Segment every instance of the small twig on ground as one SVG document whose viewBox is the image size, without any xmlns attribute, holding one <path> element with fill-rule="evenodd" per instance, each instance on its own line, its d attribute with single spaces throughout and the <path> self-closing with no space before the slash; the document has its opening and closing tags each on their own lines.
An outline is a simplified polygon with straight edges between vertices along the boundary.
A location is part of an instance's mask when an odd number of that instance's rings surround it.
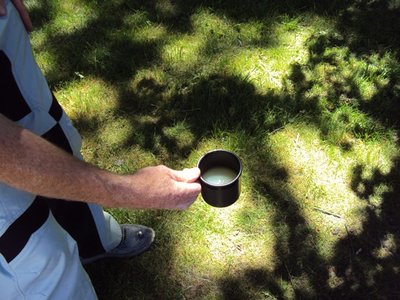
<svg viewBox="0 0 400 300">
<path fill-rule="evenodd" d="M 341 220 L 342 220 L 346 231 L 347 236 L 350 237 L 350 233 L 348 229 L 347 223 L 345 218 L 337 214 L 323 210 L 323 209 L 317 207 L 313 207 L 313 210 L 320 212 L 327 215 L 332 216 Z M 353 253 L 355 253 L 354 250 L 351 238 L 349 239 L 350 247 L 350 264 L 352 264 L 352 261 Z"/>
<path fill-rule="evenodd" d="M 345 221 L 345 219 L 339 215 L 323 210 L 322 209 L 317 207 L 313 207 L 313 209 L 320 212 L 328 215 L 333 216 L 337 218 L 341 219 Z"/>
</svg>

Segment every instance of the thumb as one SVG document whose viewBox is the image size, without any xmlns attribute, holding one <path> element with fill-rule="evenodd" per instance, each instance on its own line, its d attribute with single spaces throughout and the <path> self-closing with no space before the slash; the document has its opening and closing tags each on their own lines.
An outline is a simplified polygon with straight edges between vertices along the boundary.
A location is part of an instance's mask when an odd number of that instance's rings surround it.
<svg viewBox="0 0 400 300">
<path fill-rule="evenodd" d="M 178 181 L 192 183 L 190 182 L 194 182 L 199 178 L 200 174 L 200 169 L 196 167 L 192 168 L 189 168 L 174 172 L 175 178 Z"/>
</svg>

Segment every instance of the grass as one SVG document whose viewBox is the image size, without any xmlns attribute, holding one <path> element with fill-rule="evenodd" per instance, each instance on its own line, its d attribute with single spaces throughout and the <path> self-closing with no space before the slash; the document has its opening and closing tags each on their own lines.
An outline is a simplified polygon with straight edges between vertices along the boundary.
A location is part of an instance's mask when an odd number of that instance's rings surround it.
<svg viewBox="0 0 400 300">
<path fill-rule="evenodd" d="M 28 0 L 28 4 L 35 26 L 31 37 L 35 56 L 57 97 L 82 135 L 84 142 L 82 152 L 87 161 L 111 171 L 123 173 L 133 172 L 144 166 L 162 163 L 174 168 L 193 166 L 206 151 L 222 147 L 236 152 L 244 162 L 241 199 L 232 206 L 222 209 L 209 207 L 200 197 L 189 210 L 182 212 L 108 209 L 121 222 L 141 223 L 153 227 L 158 234 L 152 250 L 130 261 L 106 261 L 86 267 L 100 299 L 334 299 L 341 298 L 394 299 L 400 296 L 399 162 L 400 34 L 399 1 L 174 1 L 166 0 L 144 1 L 88 1 Z"/>
</svg>

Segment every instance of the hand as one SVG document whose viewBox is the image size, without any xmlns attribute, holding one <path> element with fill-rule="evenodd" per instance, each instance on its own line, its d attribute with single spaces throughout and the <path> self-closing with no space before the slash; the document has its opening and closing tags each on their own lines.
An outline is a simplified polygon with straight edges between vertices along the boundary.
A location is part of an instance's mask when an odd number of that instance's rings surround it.
<svg viewBox="0 0 400 300">
<path fill-rule="evenodd" d="M 33 28 L 33 26 L 27 10 L 22 0 L 12 0 L 12 2 L 17 10 L 24 24 L 25 28 L 27 32 L 31 32 Z M 0 16 L 5 16 L 7 13 L 6 9 L 5 0 L 0 0 Z"/>
<path fill-rule="evenodd" d="M 171 169 L 165 166 L 158 166 L 154 167 L 147 167 L 140 170 L 132 175 L 127 175 L 133 179 L 132 184 L 135 184 L 134 189 L 137 190 L 137 197 L 141 199 L 141 203 L 147 208 L 170 209 L 178 209 L 180 210 L 187 209 L 196 199 L 201 190 L 200 183 L 196 182 L 200 175 L 200 171 L 198 168 L 186 169 L 179 171 Z"/>
</svg>

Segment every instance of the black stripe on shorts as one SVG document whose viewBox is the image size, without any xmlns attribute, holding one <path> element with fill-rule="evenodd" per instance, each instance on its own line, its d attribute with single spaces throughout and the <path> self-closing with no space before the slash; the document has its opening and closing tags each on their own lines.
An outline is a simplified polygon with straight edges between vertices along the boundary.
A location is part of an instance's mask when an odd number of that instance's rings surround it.
<svg viewBox="0 0 400 300">
<path fill-rule="evenodd" d="M 22 95 L 15 80 L 12 70 L 11 62 L 4 52 L 0 50 L 0 89 L 1 93 L 0 104 L 0 113 L 1 113 L 13 121 L 17 121 L 29 114 L 31 110 Z"/>
<path fill-rule="evenodd" d="M 49 215 L 49 209 L 46 203 L 41 196 L 37 196 L 29 208 L 16 220 L 9 227 L 6 231 L 0 238 L 0 253 L 3 255 L 7 262 L 10 262 L 20 253 L 27 243 L 32 234 L 38 230 L 46 221 Z"/>
<path fill-rule="evenodd" d="M 48 199 L 47 203 L 53 215 L 61 226 L 74 238 L 78 245 L 79 253 L 82 258 L 88 258 L 96 256 L 105 252 L 105 250 L 101 242 L 97 228 L 88 204 L 83 202 L 54 199 Z"/>
</svg>

